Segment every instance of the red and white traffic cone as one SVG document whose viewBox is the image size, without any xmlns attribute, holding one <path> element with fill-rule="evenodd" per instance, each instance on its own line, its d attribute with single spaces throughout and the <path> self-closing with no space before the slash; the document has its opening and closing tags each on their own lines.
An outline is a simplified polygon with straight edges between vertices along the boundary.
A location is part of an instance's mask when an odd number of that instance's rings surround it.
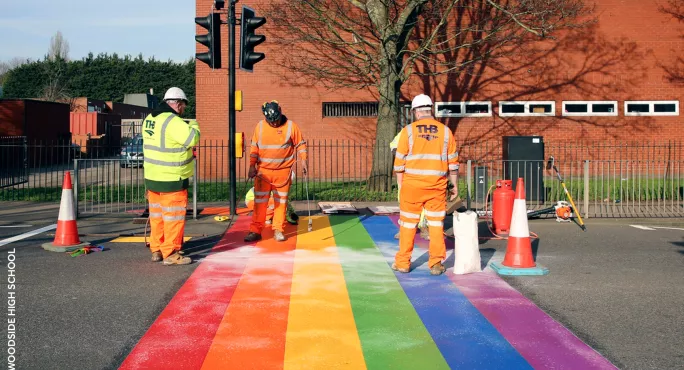
<svg viewBox="0 0 684 370">
<path fill-rule="evenodd" d="M 491 264 L 492 269 L 501 275 L 544 275 L 548 274 L 549 270 L 536 264 L 533 256 L 527 216 L 527 210 L 525 198 L 524 178 L 518 178 L 516 187 L 516 191 L 506 252 L 504 260 L 501 264 L 495 262 Z"/>
<path fill-rule="evenodd" d="M 43 249 L 50 251 L 61 252 L 69 252 L 91 245 L 87 242 L 80 242 L 75 213 L 73 191 L 70 172 L 66 171 L 64 177 L 61 201 L 56 232 L 54 241 L 50 243 L 46 243 L 42 245 Z"/>
</svg>

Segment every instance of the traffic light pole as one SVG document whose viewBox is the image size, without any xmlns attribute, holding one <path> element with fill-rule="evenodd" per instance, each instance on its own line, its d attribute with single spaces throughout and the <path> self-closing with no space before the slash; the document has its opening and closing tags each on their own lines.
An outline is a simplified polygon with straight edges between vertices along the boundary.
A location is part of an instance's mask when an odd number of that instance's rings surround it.
<svg viewBox="0 0 684 370">
<path fill-rule="evenodd" d="M 237 200 L 236 193 L 237 188 L 236 171 L 236 158 L 235 154 L 236 148 L 235 134 L 236 136 L 235 109 L 235 32 L 236 24 L 235 5 L 238 0 L 230 0 L 229 15 L 228 21 L 229 29 L 229 73 L 228 77 L 229 81 L 229 118 L 228 122 L 229 130 L 229 170 L 230 192 L 229 198 L 230 202 L 230 212 L 231 216 L 236 216 L 236 211 Z"/>
</svg>

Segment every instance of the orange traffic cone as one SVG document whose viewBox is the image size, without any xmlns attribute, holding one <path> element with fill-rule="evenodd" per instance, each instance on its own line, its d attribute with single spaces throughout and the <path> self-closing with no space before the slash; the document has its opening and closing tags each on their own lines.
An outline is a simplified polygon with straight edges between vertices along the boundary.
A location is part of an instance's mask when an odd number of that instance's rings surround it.
<svg viewBox="0 0 684 370">
<path fill-rule="evenodd" d="M 64 178 L 61 201 L 55 238 L 52 243 L 46 243 L 42 245 L 43 249 L 50 251 L 61 252 L 70 252 L 90 245 L 88 242 L 80 242 L 75 215 L 74 202 L 70 172 L 66 170 Z"/>
<path fill-rule="evenodd" d="M 501 275 L 546 275 L 549 271 L 548 269 L 535 264 L 533 256 L 530 236 L 527 218 L 527 209 L 525 199 L 525 190 L 523 178 L 518 178 L 516 187 L 516 191 L 506 252 L 503 263 L 492 263 L 491 268 Z"/>
</svg>

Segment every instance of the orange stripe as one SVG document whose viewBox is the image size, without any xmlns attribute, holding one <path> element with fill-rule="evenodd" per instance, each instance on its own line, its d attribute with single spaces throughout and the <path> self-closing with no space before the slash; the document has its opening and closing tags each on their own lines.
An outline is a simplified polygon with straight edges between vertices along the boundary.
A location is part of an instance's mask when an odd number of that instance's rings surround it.
<svg viewBox="0 0 684 370">
<path fill-rule="evenodd" d="M 270 228 L 263 229 L 263 239 L 254 247 L 259 249 L 249 262 L 228 307 L 201 369 L 225 369 L 229 368 L 240 369 L 256 368 L 263 369 L 282 369 L 284 357 L 294 253 L 296 242 L 296 228 L 288 224 L 284 234 L 289 238 L 284 242 L 273 241 L 273 233 Z"/>
</svg>

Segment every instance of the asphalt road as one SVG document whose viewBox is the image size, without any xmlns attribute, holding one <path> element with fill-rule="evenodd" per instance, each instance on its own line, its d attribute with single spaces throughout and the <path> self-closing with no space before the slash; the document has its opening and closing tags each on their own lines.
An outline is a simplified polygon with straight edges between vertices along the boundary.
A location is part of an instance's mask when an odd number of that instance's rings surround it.
<svg viewBox="0 0 684 370">
<path fill-rule="evenodd" d="M 538 263 L 550 269 L 548 276 L 505 278 L 508 282 L 622 369 L 667 369 L 684 368 L 684 350 L 681 345 L 681 335 L 684 331 L 684 268 L 684 227 L 663 219 L 661 225 L 680 229 L 641 230 L 628 225 L 643 222 L 589 219 L 586 234 L 571 224 L 559 224 L 552 220 L 532 221 L 529 228 L 541 237 L 534 244 Z M 116 368 L 198 265 L 168 267 L 150 262 L 148 251 L 141 244 L 107 243 L 117 234 L 142 233 L 144 225 L 133 224 L 130 219 L 96 219 L 79 220 L 79 232 L 90 235 L 82 239 L 106 246 L 106 251 L 75 258 L 65 254 L 44 251 L 40 245 L 53 239 L 48 232 L 0 247 L 0 270 L 6 276 L 9 251 L 15 251 L 16 288 L 17 368 L 60 368 L 103 369 Z M 55 222 L 37 209 L 0 210 L 0 226 L 33 225 L 20 228 L 0 227 L 0 240 Z M 225 225 L 206 220 L 189 222 L 187 234 L 198 235 L 186 245 L 199 260 L 220 237 L 220 231 Z M 505 241 L 483 240 L 480 246 L 483 262 L 501 261 L 504 255 Z M 7 285 L 3 282 L 1 295 L 7 298 Z M 7 355 L 2 355 L 2 367 L 7 365 Z M 3 337 L 7 337 L 7 327 L 3 324 Z M 659 220 L 649 220 L 650 227 Z"/>
</svg>

